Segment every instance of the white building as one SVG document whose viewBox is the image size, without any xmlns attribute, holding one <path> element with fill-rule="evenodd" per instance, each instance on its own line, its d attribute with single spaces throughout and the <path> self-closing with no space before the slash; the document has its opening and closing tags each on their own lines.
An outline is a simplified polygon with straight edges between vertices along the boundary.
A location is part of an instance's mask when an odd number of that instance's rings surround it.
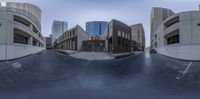
<svg viewBox="0 0 200 99">
<path fill-rule="evenodd" d="M 44 49 L 44 42 L 42 38 L 41 29 L 41 10 L 37 7 L 31 4 L 24 3 L 4 2 L 0 2 L 0 60 L 4 60 L 17 58 L 25 56 L 31 54 L 36 53 Z"/>
<path fill-rule="evenodd" d="M 200 47 L 200 11 L 185 11 L 187 12 L 183 12 L 172 15 L 165 19 L 159 26 L 154 33 L 152 41 L 156 43 L 154 43 L 151 44 L 154 44 L 152 48 L 156 50 L 159 53 L 170 57 L 187 60 L 200 60 L 200 51 L 199 53 Z"/>
</svg>

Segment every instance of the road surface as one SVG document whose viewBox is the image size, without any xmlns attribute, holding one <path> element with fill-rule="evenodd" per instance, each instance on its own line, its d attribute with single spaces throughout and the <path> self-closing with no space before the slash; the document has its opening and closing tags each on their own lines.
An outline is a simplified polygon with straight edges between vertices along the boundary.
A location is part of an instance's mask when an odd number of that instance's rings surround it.
<svg viewBox="0 0 200 99">
<path fill-rule="evenodd" d="M 119 59 L 101 60 L 92 61 L 90 60 L 76 59 L 64 54 L 54 51 L 48 50 L 42 51 L 44 52 L 39 53 L 15 60 L 9 61 L 4 61 L 0 62 L 0 99 L 199 99 L 200 97 L 199 90 L 200 92 L 200 62 L 193 62 L 177 60 L 172 58 L 167 57 L 157 54 L 152 54 L 144 53 L 123 58 Z M 189 63 L 191 65 L 189 69 L 188 67 Z M 182 75 L 183 71 L 185 73 L 183 77 Z M 181 79 L 177 79 L 178 76 Z"/>
</svg>

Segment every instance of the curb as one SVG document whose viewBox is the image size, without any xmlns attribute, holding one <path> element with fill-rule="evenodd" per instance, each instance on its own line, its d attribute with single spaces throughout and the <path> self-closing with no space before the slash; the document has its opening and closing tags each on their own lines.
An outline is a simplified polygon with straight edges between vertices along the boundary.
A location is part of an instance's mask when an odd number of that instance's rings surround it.
<svg viewBox="0 0 200 99">
<path fill-rule="evenodd" d="M 63 51 L 58 50 L 54 50 L 56 51 L 63 54 L 68 55 L 70 55 L 68 53 Z"/>
<path fill-rule="evenodd" d="M 126 54 L 117 56 L 113 56 L 115 60 L 116 59 L 119 59 L 127 57 L 133 55 L 135 55 L 135 53 L 129 53 L 131 54 Z"/>
</svg>

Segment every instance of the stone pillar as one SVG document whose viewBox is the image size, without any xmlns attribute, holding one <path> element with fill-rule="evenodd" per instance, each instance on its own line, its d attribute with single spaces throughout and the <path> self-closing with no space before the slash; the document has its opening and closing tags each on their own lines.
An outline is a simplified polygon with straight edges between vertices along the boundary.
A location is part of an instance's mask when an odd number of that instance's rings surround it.
<svg viewBox="0 0 200 99">
<path fill-rule="evenodd" d="M 72 50 L 71 45 L 71 38 L 69 41 L 69 50 Z"/>
</svg>

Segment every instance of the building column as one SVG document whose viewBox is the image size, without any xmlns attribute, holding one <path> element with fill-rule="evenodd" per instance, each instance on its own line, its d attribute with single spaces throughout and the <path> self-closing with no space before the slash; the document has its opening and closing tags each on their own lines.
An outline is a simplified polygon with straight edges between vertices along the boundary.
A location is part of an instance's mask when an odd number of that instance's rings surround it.
<svg viewBox="0 0 200 99">
<path fill-rule="evenodd" d="M 75 40 L 73 40 L 73 50 L 77 50 L 75 48 Z"/>
<path fill-rule="evenodd" d="M 72 42 L 70 38 L 69 42 L 70 40 L 70 50 L 72 50 Z"/>
<path fill-rule="evenodd" d="M 29 37 L 28 41 L 28 45 L 31 45 L 32 47 L 33 43 L 33 37 L 31 37 L 33 36 Z"/>
<path fill-rule="evenodd" d="M 33 25 L 31 24 L 30 23 L 29 27 L 32 31 L 33 29 Z"/>
</svg>

